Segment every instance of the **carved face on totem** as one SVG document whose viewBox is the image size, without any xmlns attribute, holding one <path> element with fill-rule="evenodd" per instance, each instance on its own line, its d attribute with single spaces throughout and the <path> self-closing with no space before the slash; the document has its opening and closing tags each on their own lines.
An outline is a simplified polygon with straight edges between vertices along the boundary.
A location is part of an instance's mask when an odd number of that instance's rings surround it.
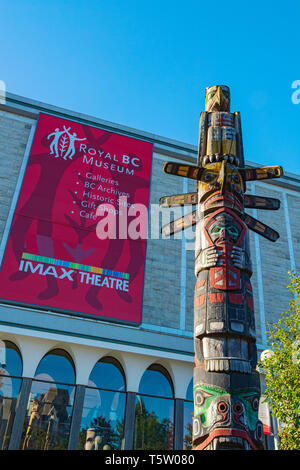
<svg viewBox="0 0 300 470">
<path fill-rule="evenodd" d="M 223 161 L 207 164 L 203 170 L 199 184 L 199 203 L 203 206 L 199 208 L 203 211 L 213 210 L 219 207 L 225 206 L 241 212 L 243 208 L 243 202 L 244 182 L 237 168 L 224 160 Z"/>
<path fill-rule="evenodd" d="M 224 449 L 258 449 L 262 448 L 263 442 L 263 430 L 261 421 L 258 420 L 259 397 L 259 391 L 236 391 L 229 393 L 220 388 L 205 385 L 195 386 L 194 395 L 195 406 L 194 429 L 194 441 L 198 450 L 207 449 L 213 450 Z"/>
<path fill-rule="evenodd" d="M 244 225 L 236 214 L 231 211 L 220 209 L 210 217 L 207 220 L 204 227 L 205 235 L 208 240 L 210 245 L 216 245 L 220 246 L 225 245 L 230 245 L 237 246 L 241 245 L 242 241 L 244 237 L 245 229 Z"/>
<path fill-rule="evenodd" d="M 205 110 L 209 112 L 216 111 L 221 111 L 230 112 L 230 91 L 229 87 L 222 85 L 215 85 L 207 88 L 206 87 Z"/>
</svg>

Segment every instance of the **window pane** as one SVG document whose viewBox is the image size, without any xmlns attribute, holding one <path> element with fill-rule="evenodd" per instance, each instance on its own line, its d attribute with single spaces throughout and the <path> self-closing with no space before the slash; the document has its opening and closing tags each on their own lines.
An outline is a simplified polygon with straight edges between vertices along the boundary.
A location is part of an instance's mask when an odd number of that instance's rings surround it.
<svg viewBox="0 0 300 470">
<path fill-rule="evenodd" d="M 8 448 L 13 422 L 15 415 L 16 409 L 16 405 L 21 385 L 22 379 L 20 378 L 12 378 L 7 375 L 0 375 L 0 450 L 7 450 Z"/>
<path fill-rule="evenodd" d="M 24 450 L 60 450 L 67 449 L 73 404 L 74 390 L 74 386 L 59 384 L 33 381 L 27 412 L 23 429 L 22 439 L 20 448 Z"/>
<path fill-rule="evenodd" d="M 21 445 L 21 449 L 40 450 L 54 450 L 67 449 L 69 436 L 75 386 L 67 384 L 75 384 L 75 373 L 71 358 L 65 351 L 58 349 L 52 351 L 42 359 L 36 371 L 35 378 L 32 385 L 28 406 L 27 413 L 24 424 Z"/>
<path fill-rule="evenodd" d="M 134 450 L 169 450 L 173 449 L 174 428 L 174 400 L 162 398 L 142 396 L 137 395 L 135 416 L 134 435 Z"/>
<path fill-rule="evenodd" d="M 75 373 L 73 365 L 70 358 L 65 351 L 61 350 L 54 350 L 45 356 L 41 361 L 36 371 L 35 377 L 39 376 L 39 380 L 41 374 L 47 374 L 56 383 L 62 383 L 75 384 Z"/>
<path fill-rule="evenodd" d="M 86 388 L 80 435 L 78 449 L 93 450 L 117 450 L 122 448 L 122 442 L 124 430 L 124 421 L 125 411 L 126 393 L 103 390 L 94 388 Z"/>
<path fill-rule="evenodd" d="M 99 388 L 121 391 L 125 391 L 125 383 L 123 375 L 119 368 L 115 364 L 111 362 L 105 361 L 99 361 L 94 367 L 90 375 L 89 381 L 89 385 Z"/>
<path fill-rule="evenodd" d="M 191 450 L 192 448 L 192 437 L 193 415 L 194 410 L 193 397 L 193 379 L 191 379 L 191 380 L 188 387 L 186 395 L 186 400 L 184 403 L 184 421 L 183 426 L 184 424 L 183 439 L 183 449 L 186 450 Z"/>
<path fill-rule="evenodd" d="M 20 354 L 16 346 L 12 342 L 6 341 L 0 341 L 0 449 L 4 450 L 8 449 L 11 432 L 16 410 L 16 405 L 22 381 L 21 377 L 22 375 L 22 362 Z"/>
<path fill-rule="evenodd" d="M 164 374 L 158 370 L 154 370 L 149 368 L 144 373 L 141 380 L 139 387 L 139 393 L 144 394 L 158 396 L 162 397 L 173 398 L 173 391 L 170 382 Z"/>
<path fill-rule="evenodd" d="M 18 377 L 22 377 L 22 363 L 21 356 L 16 346 L 12 343 L 8 341 L 4 341 L 0 340 L 0 369 L 5 369 L 7 375 Z"/>
<path fill-rule="evenodd" d="M 183 450 L 191 450 L 192 448 L 192 433 L 193 417 L 194 407 L 193 402 L 184 401 L 184 422 L 183 443 Z"/>
<path fill-rule="evenodd" d="M 186 395 L 186 400 L 189 401 L 193 402 L 193 379 L 191 379 L 191 380 L 188 387 Z"/>
</svg>

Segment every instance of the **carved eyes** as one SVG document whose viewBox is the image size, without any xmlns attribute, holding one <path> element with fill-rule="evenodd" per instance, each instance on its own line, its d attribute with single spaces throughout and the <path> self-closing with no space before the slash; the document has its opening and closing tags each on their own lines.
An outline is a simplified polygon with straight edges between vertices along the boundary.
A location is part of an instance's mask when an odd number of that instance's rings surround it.
<svg viewBox="0 0 300 470">
<path fill-rule="evenodd" d="M 202 181 L 207 183 L 211 182 L 216 179 L 217 174 L 208 172 L 204 174 L 202 178 Z M 234 173 L 230 175 L 232 182 L 236 184 L 240 184 L 240 176 L 236 173 Z"/>
<path fill-rule="evenodd" d="M 233 174 L 231 175 L 231 179 L 236 183 L 240 183 L 240 179 L 239 175 L 235 173 L 236 174 Z"/>
<path fill-rule="evenodd" d="M 217 409 L 219 413 L 220 413 L 222 417 L 221 421 L 224 422 L 227 418 L 229 407 L 228 403 L 224 401 L 222 401 L 217 404 Z"/>
<path fill-rule="evenodd" d="M 255 431 L 256 440 L 257 439 L 261 441 L 263 440 L 263 427 L 261 422 L 258 422 Z"/>
<path fill-rule="evenodd" d="M 247 398 L 247 400 L 251 405 L 251 406 L 254 411 L 258 411 L 259 407 L 259 397 L 256 395 L 252 396 L 251 396 Z"/>
<path fill-rule="evenodd" d="M 254 397 L 251 402 L 252 407 L 254 411 L 258 411 L 259 407 L 259 401 L 258 397 Z"/>
<path fill-rule="evenodd" d="M 227 229 L 229 234 L 235 236 L 237 236 L 239 232 L 238 231 L 235 227 L 228 227 Z"/>
<path fill-rule="evenodd" d="M 206 182 L 210 182 L 214 180 L 216 176 L 215 174 L 211 173 L 206 173 L 203 178 L 204 181 Z"/>
<path fill-rule="evenodd" d="M 226 413 L 228 410 L 228 404 L 226 402 L 222 401 L 223 402 L 219 402 L 217 406 L 218 411 L 222 414 Z"/>
<path fill-rule="evenodd" d="M 235 403 L 233 408 L 235 413 L 240 414 L 242 413 L 243 409 L 242 405 L 238 402 L 236 403 Z"/>
<path fill-rule="evenodd" d="M 195 405 L 198 406 L 202 406 L 205 400 L 205 398 L 201 392 L 199 391 L 198 390 L 195 394 Z"/>
<path fill-rule="evenodd" d="M 204 403 L 206 399 L 212 396 L 213 395 L 209 393 L 204 391 L 205 390 L 197 390 L 195 393 L 195 405 L 201 407 Z"/>
<path fill-rule="evenodd" d="M 212 229 L 211 233 L 214 234 L 218 234 L 222 232 L 223 229 L 224 231 L 224 227 L 222 226 L 216 226 Z"/>
<path fill-rule="evenodd" d="M 221 226 L 216 226 L 212 229 L 211 233 L 214 235 L 220 235 L 224 229 L 225 230 L 229 233 L 229 234 L 233 236 L 237 236 L 239 232 L 238 231 L 236 227 L 232 226 L 227 227 Z"/>
</svg>

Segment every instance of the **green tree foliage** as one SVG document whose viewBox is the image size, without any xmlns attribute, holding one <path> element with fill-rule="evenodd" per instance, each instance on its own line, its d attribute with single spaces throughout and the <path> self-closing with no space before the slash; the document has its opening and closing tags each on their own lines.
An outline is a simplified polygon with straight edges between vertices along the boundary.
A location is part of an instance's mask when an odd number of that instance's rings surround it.
<svg viewBox="0 0 300 470">
<path fill-rule="evenodd" d="M 142 399 L 136 406 L 135 421 L 135 430 L 134 434 L 135 446 L 134 445 L 135 450 L 163 450 L 168 449 L 173 442 L 173 426 L 168 419 L 164 418 L 160 420 L 154 411 L 149 412 L 146 407 Z"/>
<path fill-rule="evenodd" d="M 111 420 L 106 420 L 104 416 L 99 416 L 93 419 L 91 423 L 90 427 L 97 429 L 98 433 L 101 437 L 102 441 L 101 443 L 101 447 L 108 444 L 112 451 L 121 448 L 121 443 L 122 435 L 120 435 L 118 431 L 116 432 L 111 425 Z"/>
<path fill-rule="evenodd" d="M 290 302 L 290 306 L 288 311 L 282 314 L 281 318 L 274 324 L 272 324 L 268 333 L 268 344 L 271 352 L 258 364 L 264 370 L 266 385 L 265 396 L 274 416 L 278 419 L 279 423 L 280 450 L 300 450 L 300 336 L 300 276 L 296 276 L 293 272 L 290 272 L 290 284 L 286 287 L 295 295 Z"/>
<path fill-rule="evenodd" d="M 185 428 L 184 441 L 184 450 L 192 450 L 192 424 L 188 422 Z"/>
</svg>

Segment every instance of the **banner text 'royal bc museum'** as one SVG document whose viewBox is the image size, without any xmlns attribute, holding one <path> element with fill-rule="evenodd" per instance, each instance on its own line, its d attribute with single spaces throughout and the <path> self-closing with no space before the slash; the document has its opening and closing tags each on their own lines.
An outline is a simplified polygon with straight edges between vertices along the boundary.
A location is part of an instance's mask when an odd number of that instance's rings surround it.
<svg viewBox="0 0 300 470">
<path fill-rule="evenodd" d="M 153 144 L 53 116 L 40 114 L 21 190 L 0 272 L 0 300 L 9 302 L 92 316 L 96 315 L 104 318 L 136 323 L 141 321 L 142 298 L 146 243 L 146 239 L 115 238 L 99 239 L 96 232 L 97 225 L 101 219 L 97 213 L 99 205 L 105 210 L 105 206 L 117 216 L 137 203 L 148 207 Z M 120 217 L 114 217 L 117 224 Z"/>
</svg>

